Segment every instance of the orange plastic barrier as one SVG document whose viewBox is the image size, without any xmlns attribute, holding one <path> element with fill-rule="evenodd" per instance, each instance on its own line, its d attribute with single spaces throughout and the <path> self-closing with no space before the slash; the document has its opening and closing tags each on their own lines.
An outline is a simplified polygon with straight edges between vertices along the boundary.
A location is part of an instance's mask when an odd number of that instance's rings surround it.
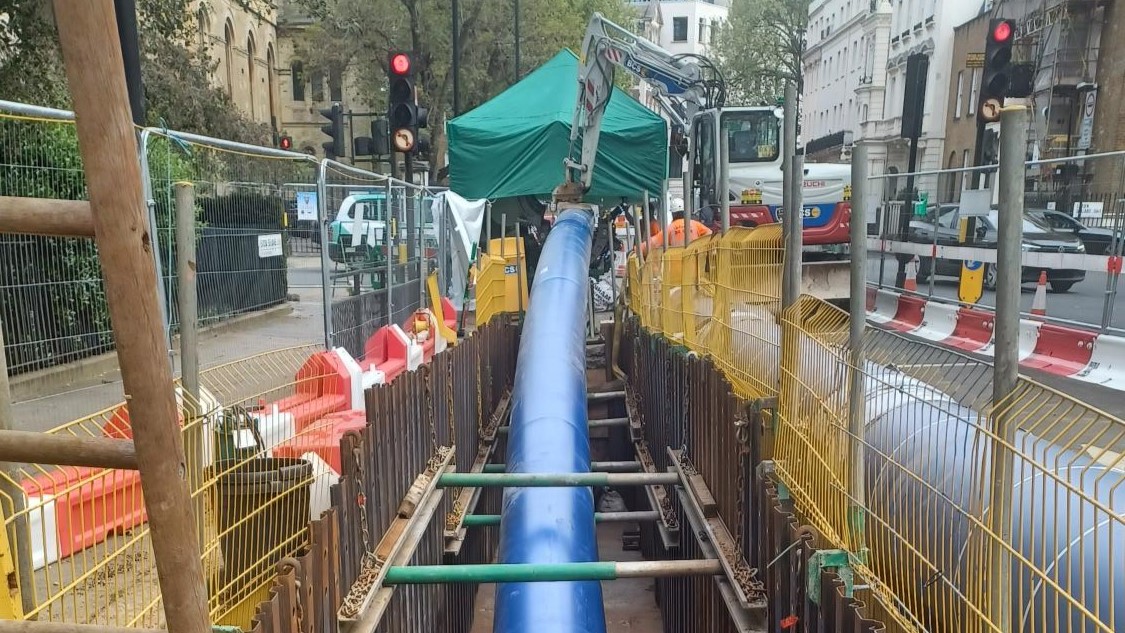
<svg viewBox="0 0 1125 633">
<path fill-rule="evenodd" d="M 56 470 L 20 482 L 28 497 L 52 496 L 55 510 L 55 530 L 57 534 L 59 557 L 64 558 L 105 540 L 110 534 L 119 534 L 142 525 L 147 519 L 138 471 L 101 469 L 81 467 L 60 467 Z"/>
<path fill-rule="evenodd" d="M 361 369 L 365 372 L 373 368 L 382 371 L 385 375 L 388 383 L 406 370 L 407 362 L 407 352 L 406 345 L 395 336 L 389 326 L 384 326 L 374 333 L 365 344 L 365 352 L 364 359 L 360 364 Z"/>
<path fill-rule="evenodd" d="M 275 457 L 285 457 L 300 458 L 305 454 L 312 452 L 316 454 L 323 460 L 338 474 L 342 472 L 340 449 L 340 442 L 343 435 L 349 431 L 360 430 L 366 425 L 366 416 L 364 411 L 340 411 L 326 416 L 309 427 L 298 436 L 284 442 L 275 448 L 273 452 Z"/>
</svg>

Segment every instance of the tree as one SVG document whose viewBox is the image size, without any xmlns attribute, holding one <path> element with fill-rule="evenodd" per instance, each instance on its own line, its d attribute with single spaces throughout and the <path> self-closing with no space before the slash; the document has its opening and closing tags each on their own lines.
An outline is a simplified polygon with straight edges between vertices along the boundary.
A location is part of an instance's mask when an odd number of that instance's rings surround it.
<svg viewBox="0 0 1125 633">
<path fill-rule="evenodd" d="M 452 21 L 450 0 L 300 0 L 315 19 L 313 25 L 304 30 L 296 52 L 310 69 L 325 69 L 334 64 L 351 70 L 358 92 L 371 96 L 366 105 L 379 112 L 385 107 L 386 55 L 393 48 L 412 52 L 418 66 L 419 102 L 429 107 L 433 154 L 430 161 L 439 168 L 445 157 L 444 121 L 452 114 Z M 461 103 L 466 111 L 498 94 L 515 82 L 513 27 L 514 16 L 512 0 L 461 0 Z M 521 0 L 521 72 L 526 73 L 565 47 L 578 51 L 590 15 L 596 11 L 627 24 L 632 11 L 624 0 Z"/>
<path fill-rule="evenodd" d="M 810 0 L 733 0 L 727 23 L 723 27 L 716 45 L 716 62 L 724 74 L 733 103 L 754 104 L 761 102 L 773 103 L 783 94 L 785 81 L 796 81 L 800 92 L 802 70 L 801 59 L 804 48 Z"/>
<path fill-rule="evenodd" d="M 142 79 L 145 88 L 146 124 L 258 144 L 269 141 L 269 127 L 250 121 L 211 80 L 215 63 L 205 51 L 194 46 L 193 0 L 137 0 L 139 43 L 142 55 Z M 67 109 L 70 104 L 50 3 L 15 0 L 0 0 L 0 84 L 3 88 L 2 98 Z M 263 11 L 270 0 L 241 0 L 248 9 Z"/>
</svg>

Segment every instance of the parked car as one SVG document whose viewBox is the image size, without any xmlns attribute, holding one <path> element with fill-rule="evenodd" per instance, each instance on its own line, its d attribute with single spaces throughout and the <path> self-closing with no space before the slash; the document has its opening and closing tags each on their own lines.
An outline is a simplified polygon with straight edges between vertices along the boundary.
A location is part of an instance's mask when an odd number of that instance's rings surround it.
<svg viewBox="0 0 1125 633">
<path fill-rule="evenodd" d="M 1109 254 L 1113 239 L 1114 231 L 1110 229 L 1088 226 L 1071 216 L 1055 210 L 1041 209 L 1030 209 L 1026 212 L 1059 233 L 1068 233 L 1076 235 L 1086 247 L 1086 253 L 1094 255 L 1104 255 Z M 1117 231 L 1120 240 L 1122 236 L 1121 231 Z"/>
<path fill-rule="evenodd" d="M 1022 249 L 1026 252 L 1085 253 L 1086 249 L 1080 239 L 1074 234 L 1057 231 L 1032 214 L 1025 214 L 1023 218 Z M 959 246 L 960 210 L 956 207 L 943 209 L 937 217 L 936 225 L 931 219 L 910 221 L 910 241 L 933 244 L 935 229 L 937 234 L 937 244 L 941 246 Z M 932 273 L 939 276 L 960 277 L 962 261 L 953 259 L 921 257 L 917 278 L 920 283 L 927 280 Z M 969 245 L 977 247 L 993 249 L 997 247 L 998 210 L 992 209 L 986 216 L 978 217 L 976 231 Z M 1055 292 L 1067 292 L 1072 286 L 1085 279 L 1085 271 L 1068 269 L 1046 269 L 1048 282 Z M 996 286 L 996 272 L 994 264 L 987 264 L 984 269 L 984 288 L 994 290 Z M 1037 282 L 1042 268 L 1023 266 L 1020 279 L 1024 283 Z"/>
</svg>

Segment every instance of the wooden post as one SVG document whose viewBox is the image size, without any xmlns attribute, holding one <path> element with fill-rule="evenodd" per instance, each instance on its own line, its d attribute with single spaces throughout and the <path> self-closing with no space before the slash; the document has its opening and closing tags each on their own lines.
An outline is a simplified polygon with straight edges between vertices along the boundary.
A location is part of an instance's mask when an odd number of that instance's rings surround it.
<svg viewBox="0 0 1125 633">
<path fill-rule="evenodd" d="M 100 437 L 80 437 L 64 434 L 56 434 L 0 429 L 0 462 L 79 466 L 116 469 L 136 469 L 137 463 L 133 441 Z"/>
<path fill-rule="evenodd" d="M 93 222 L 88 201 L 81 201 L 0 196 L 0 233 L 29 234 L 71 237 L 94 237 Z"/>
<path fill-rule="evenodd" d="M 80 150 L 84 165 L 96 236 L 126 399 L 133 424 L 133 434 L 166 620 L 170 633 L 205 633 L 209 631 L 206 591 L 187 478 L 184 452 L 170 367 L 166 359 L 161 307 L 154 290 L 157 282 L 151 249 L 158 247 L 148 227 L 134 133 L 112 0 L 85 0 L 81 2 L 55 1 L 55 15 L 75 113 Z"/>
</svg>

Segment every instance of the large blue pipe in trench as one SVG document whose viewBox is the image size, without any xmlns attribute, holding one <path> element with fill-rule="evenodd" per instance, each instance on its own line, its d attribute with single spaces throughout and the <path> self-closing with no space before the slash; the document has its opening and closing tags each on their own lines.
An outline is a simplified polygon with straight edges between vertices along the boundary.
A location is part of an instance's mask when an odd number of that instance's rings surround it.
<svg viewBox="0 0 1125 633">
<path fill-rule="evenodd" d="M 585 349 L 589 263 L 594 220 L 591 210 L 576 206 L 561 213 L 549 233 L 536 270 L 519 349 L 506 463 L 508 473 L 589 473 L 590 459 L 586 397 Z M 554 563 L 598 561 L 593 494 L 590 488 L 509 488 L 504 491 L 499 549 L 499 563 Z M 605 633 L 606 627 L 601 585 L 596 581 L 576 582 L 506 583 L 497 585 L 493 633 Z"/>
</svg>

